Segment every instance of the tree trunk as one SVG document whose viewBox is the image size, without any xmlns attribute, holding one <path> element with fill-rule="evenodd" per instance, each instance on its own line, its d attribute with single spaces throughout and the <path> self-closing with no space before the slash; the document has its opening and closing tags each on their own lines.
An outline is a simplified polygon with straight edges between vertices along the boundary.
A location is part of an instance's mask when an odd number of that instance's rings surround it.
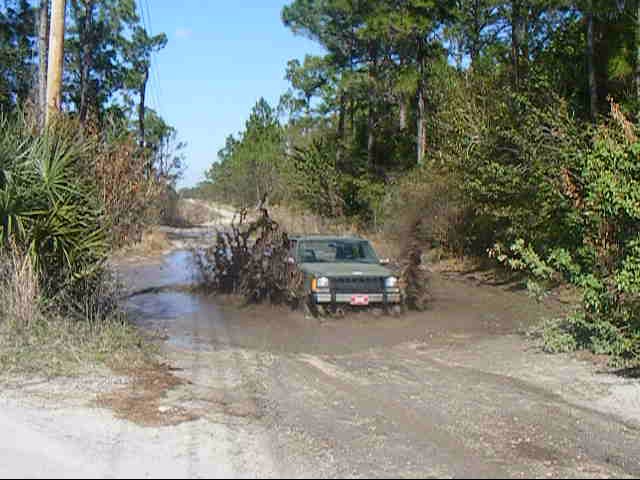
<svg viewBox="0 0 640 480">
<path fill-rule="evenodd" d="M 427 141 L 426 138 L 426 103 L 424 93 L 424 88 L 420 87 L 418 90 L 418 113 L 417 130 L 418 134 L 417 139 L 417 165 L 424 165 L 426 154 Z M 422 80 L 418 83 L 424 83 Z"/>
<path fill-rule="evenodd" d="M 588 0 L 587 3 L 586 22 L 587 26 L 587 40 L 586 51 L 587 61 L 588 83 L 590 102 L 590 112 L 591 118 L 594 122 L 598 114 L 598 99 L 596 75 L 595 70 L 594 33 L 593 0 Z"/>
<path fill-rule="evenodd" d="M 512 0 L 512 54 L 513 84 L 515 89 L 519 90 L 522 84 L 524 77 L 525 66 L 528 60 L 527 22 L 526 18 L 528 11 L 528 6 L 525 0 Z"/>
<path fill-rule="evenodd" d="M 369 49 L 370 62 L 369 71 L 369 101 L 367 121 L 367 158 L 369 167 L 373 169 L 375 162 L 375 137 L 376 109 L 375 86 L 377 79 L 377 51 L 376 47 L 372 45 Z"/>
<path fill-rule="evenodd" d="M 417 163 L 419 166 L 423 165 L 425 160 L 427 143 L 426 136 L 426 99 L 425 101 L 426 87 L 424 61 L 424 48 L 422 39 L 418 39 L 417 58 L 419 79 L 418 77 L 417 100 Z"/>
<path fill-rule="evenodd" d="M 80 74 L 80 100 L 79 117 L 81 125 L 85 126 L 88 112 L 89 95 L 90 83 L 91 61 L 90 47 L 89 47 L 88 43 L 84 43 L 82 47 L 82 64 Z"/>
<path fill-rule="evenodd" d="M 149 67 L 148 65 L 144 67 L 143 78 L 140 88 L 139 92 L 140 100 L 138 111 L 138 124 L 139 136 L 140 148 L 144 151 L 145 145 L 145 111 L 146 91 L 146 87 L 148 82 L 149 76 Z"/>
<path fill-rule="evenodd" d="M 407 128 L 408 123 L 407 118 L 408 120 L 408 115 L 406 99 L 404 94 L 400 94 L 399 97 L 399 128 L 400 132 L 404 132 Z"/>
<path fill-rule="evenodd" d="M 46 114 L 47 102 L 46 92 L 47 78 L 47 68 L 49 25 L 49 9 L 48 0 L 41 0 L 39 11 L 38 38 L 38 55 L 39 59 L 38 82 L 37 113 L 39 128 L 43 127 Z"/>
<path fill-rule="evenodd" d="M 408 115 L 407 108 L 407 96 L 402 88 L 396 91 L 396 98 L 398 105 L 399 115 L 399 131 L 404 132 L 407 127 L 407 121 Z M 406 67 L 407 63 L 403 57 L 400 61 L 400 67 L 403 71 Z"/>
<path fill-rule="evenodd" d="M 372 168 L 375 162 L 375 136 L 374 132 L 375 126 L 375 117 L 373 102 L 371 99 L 369 107 L 367 122 L 367 157 L 368 165 Z"/>
<path fill-rule="evenodd" d="M 473 7 L 473 26 L 472 37 L 470 40 L 470 63 L 472 70 L 475 65 L 478 55 L 479 57 L 480 45 L 481 28 L 480 23 L 480 0 L 474 0 Z"/>
<path fill-rule="evenodd" d="M 65 22 L 65 12 L 66 0 L 53 0 L 52 4 L 50 33 L 48 54 L 47 91 L 47 109 L 45 121 L 46 125 L 49 125 L 53 117 L 60 112 L 62 99 L 62 79 L 64 63 L 64 44 Z"/>
<path fill-rule="evenodd" d="M 523 10 L 521 14 L 522 20 L 520 30 L 520 44 L 521 48 L 520 65 L 520 73 L 521 81 L 526 80 L 528 76 L 529 64 L 529 57 L 530 53 L 529 48 L 529 30 L 530 8 L 530 0 L 524 0 Z"/>
<path fill-rule="evenodd" d="M 344 154 L 344 146 L 346 106 L 346 95 L 344 91 L 340 89 L 339 102 L 338 124 L 337 127 L 337 139 L 336 164 L 339 168 L 341 164 Z"/>
<path fill-rule="evenodd" d="M 637 0 L 636 7 L 636 49 L 636 55 L 635 78 L 636 96 L 636 100 L 638 103 L 637 121 L 640 122 L 640 0 Z"/>
</svg>

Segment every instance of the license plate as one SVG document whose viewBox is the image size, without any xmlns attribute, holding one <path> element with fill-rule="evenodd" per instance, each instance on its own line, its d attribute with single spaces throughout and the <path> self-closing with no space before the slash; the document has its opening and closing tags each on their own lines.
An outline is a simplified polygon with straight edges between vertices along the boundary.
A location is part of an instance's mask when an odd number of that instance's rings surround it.
<svg viewBox="0 0 640 480">
<path fill-rule="evenodd" d="M 351 305 L 358 306 L 365 306 L 369 305 L 369 297 L 365 295 L 353 295 L 351 299 Z"/>
</svg>

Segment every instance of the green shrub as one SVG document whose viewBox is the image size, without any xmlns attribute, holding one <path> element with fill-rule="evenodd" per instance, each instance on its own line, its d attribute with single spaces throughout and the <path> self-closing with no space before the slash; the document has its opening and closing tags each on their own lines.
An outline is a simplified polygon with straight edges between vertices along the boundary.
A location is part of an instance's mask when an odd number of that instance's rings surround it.
<svg viewBox="0 0 640 480">
<path fill-rule="evenodd" d="M 469 74 L 465 76 L 449 76 L 446 83 L 441 85 L 447 92 L 448 101 L 440 106 L 434 120 L 437 129 L 435 151 L 431 157 L 429 169 L 440 168 L 457 180 L 456 186 L 468 209 L 464 229 L 466 254 L 482 255 L 498 241 L 508 246 L 520 238 L 537 248 L 572 246 L 580 241 L 581 229 L 572 216 L 574 212 L 571 198 L 563 195 L 563 171 L 573 169 L 589 146 L 590 130 L 574 118 L 566 102 L 552 94 L 553 90 L 542 84 L 532 86 L 530 90 L 516 92 L 498 76 L 494 77 Z"/>
<path fill-rule="evenodd" d="M 549 353 L 569 353 L 577 350 L 578 344 L 573 334 L 567 327 L 567 322 L 564 320 L 549 320 L 544 322 L 541 328 L 541 337 L 543 350 Z"/>
<path fill-rule="evenodd" d="M 548 338 L 553 346 L 558 338 L 565 342 L 570 335 L 577 348 L 587 348 L 598 354 L 611 355 L 615 361 L 640 359 L 640 233 L 640 143 L 631 124 L 627 121 L 613 104 L 611 122 L 600 126 L 593 138 L 592 147 L 579 153 L 578 161 L 565 176 L 557 192 L 571 201 L 572 209 L 565 218 L 570 220 L 569 228 L 581 233 L 579 241 L 565 244 L 548 240 L 537 245 L 522 238 L 514 242 L 508 252 L 498 244 L 492 253 L 512 268 L 528 272 L 541 292 L 561 281 L 571 282 L 582 290 L 581 310 L 570 316 L 561 333 L 556 332 Z"/>
<path fill-rule="evenodd" d="M 92 289 L 94 280 L 100 277 L 108 245 L 102 225 L 102 210 L 96 188 L 86 142 L 72 125 L 60 124 L 39 135 L 31 131 L 20 120 L 12 120 L 0 117 L 0 246 L 16 246 L 28 254 L 38 274 L 45 296 L 52 297 L 64 292 L 68 294 Z"/>
</svg>

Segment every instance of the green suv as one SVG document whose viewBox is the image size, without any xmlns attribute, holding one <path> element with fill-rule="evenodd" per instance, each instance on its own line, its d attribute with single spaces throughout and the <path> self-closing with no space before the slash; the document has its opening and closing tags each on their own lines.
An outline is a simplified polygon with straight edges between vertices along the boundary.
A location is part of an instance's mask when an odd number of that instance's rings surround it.
<svg viewBox="0 0 640 480">
<path fill-rule="evenodd" d="M 396 307 L 401 304 L 402 297 L 398 279 L 391 271 L 383 266 L 369 241 L 360 238 L 352 237 L 306 236 L 292 238 L 289 262 L 295 263 L 298 269 L 304 274 L 305 290 L 312 306 L 323 308 L 331 306 L 335 309 L 340 309 L 345 306 L 365 306 Z"/>
</svg>

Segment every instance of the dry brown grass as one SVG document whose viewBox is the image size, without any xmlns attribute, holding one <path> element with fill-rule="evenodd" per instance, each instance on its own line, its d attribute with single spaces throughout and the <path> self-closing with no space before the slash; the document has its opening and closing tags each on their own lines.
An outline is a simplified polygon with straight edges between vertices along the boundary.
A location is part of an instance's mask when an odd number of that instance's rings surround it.
<svg viewBox="0 0 640 480">
<path fill-rule="evenodd" d="M 140 246 L 143 252 L 148 255 L 153 254 L 162 253 L 171 247 L 171 243 L 168 238 L 167 234 L 157 229 L 149 229 L 144 232 L 141 239 Z"/>
<path fill-rule="evenodd" d="M 220 219 L 220 215 L 216 210 L 214 206 L 207 202 L 202 200 L 192 199 L 181 199 L 178 203 L 178 216 L 188 225 L 196 226 L 214 222 Z"/>
<path fill-rule="evenodd" d="M 342 220 L 330 219 L 299 210 L 278 206 L 270 208 L 270 215 L 291 235 L 325 235 L 359 236 L 370 240 L 380 258 L 387 258 L 393 260 L 398 259 L 401 253 L 400 246 L 397 240 L 385 232 L 365 232 L 354 223 Z"/>
<path fill-rule="evenodd" d="M 417 171 L 405 177 L 395 189 L 386 208 L 387 212 L 383 228 L 386 237 L 397 242 L 405 250 L 409 244 L 416 241 L 427 250 L 441 250 L 442 256 L 461 256 L 465 249 L 466 210 L 464 201 L 457 186 L 459 180 L 448 175 L 425 169 Z"/>
<path fill-rule="evenodd" d="M 212 224 L 222 220 L 222 216 L 214 203 L 199 199 L 184 199 L 176 198 L 170 200 L 170 204 L 166 207 L 162 221 L 166 225 L 179 228 L 186 228 Z"/>
<path fill-rule="evenodd" d="M 431 254 L 428 259 L 432 266 L 433 271 L 445 273 L 464 273 L 472 271 L 484 270 L 488 270 L 496 267 L 495 261 L 491 266 L 483 259 L 471 257 L 465 257 L 449 256 L 440 249 L 438 249 L 431 252 Z"/>
<path fill-rule="evenodd" d="M 117 295 L 109 286 L 98 286 L 95 298 L 86 298 L 87 316 L 63 316 L 45 302 L 40 293 L 38 278 L 29 258 L 13 250 L 0 255 L 0 373 L 7 375 L 18 374 L 30 374 L 47 377 L 76 375 L 95 365 L 103 364 L 142 365 L 153 355 L 153 349 L 127 321 L 120 312 L 104 310 L 110 302 L 109 295 Z"/>
<path fill-rule="evenodd" d="M 388 236 L 388 235 L 383 232 L 367 234 L 361 235 L 370 240 L 376 252 L 381 259 L 388 259 L 393 262 L 398 261 L 402 253 L 401 250 L 401 246 L 397 240 Z"/>
<path fill-rule="evenodd" d="M 0 275 L 0 321 L 19 329 L 29 328 L 34 320 L 40 316 L 40 292 L 38 279 L 32 263 L 28 257 L 20 253 L 14 248 L 5 254 L 3 261 L 4 267 Z"/>
</svg>

